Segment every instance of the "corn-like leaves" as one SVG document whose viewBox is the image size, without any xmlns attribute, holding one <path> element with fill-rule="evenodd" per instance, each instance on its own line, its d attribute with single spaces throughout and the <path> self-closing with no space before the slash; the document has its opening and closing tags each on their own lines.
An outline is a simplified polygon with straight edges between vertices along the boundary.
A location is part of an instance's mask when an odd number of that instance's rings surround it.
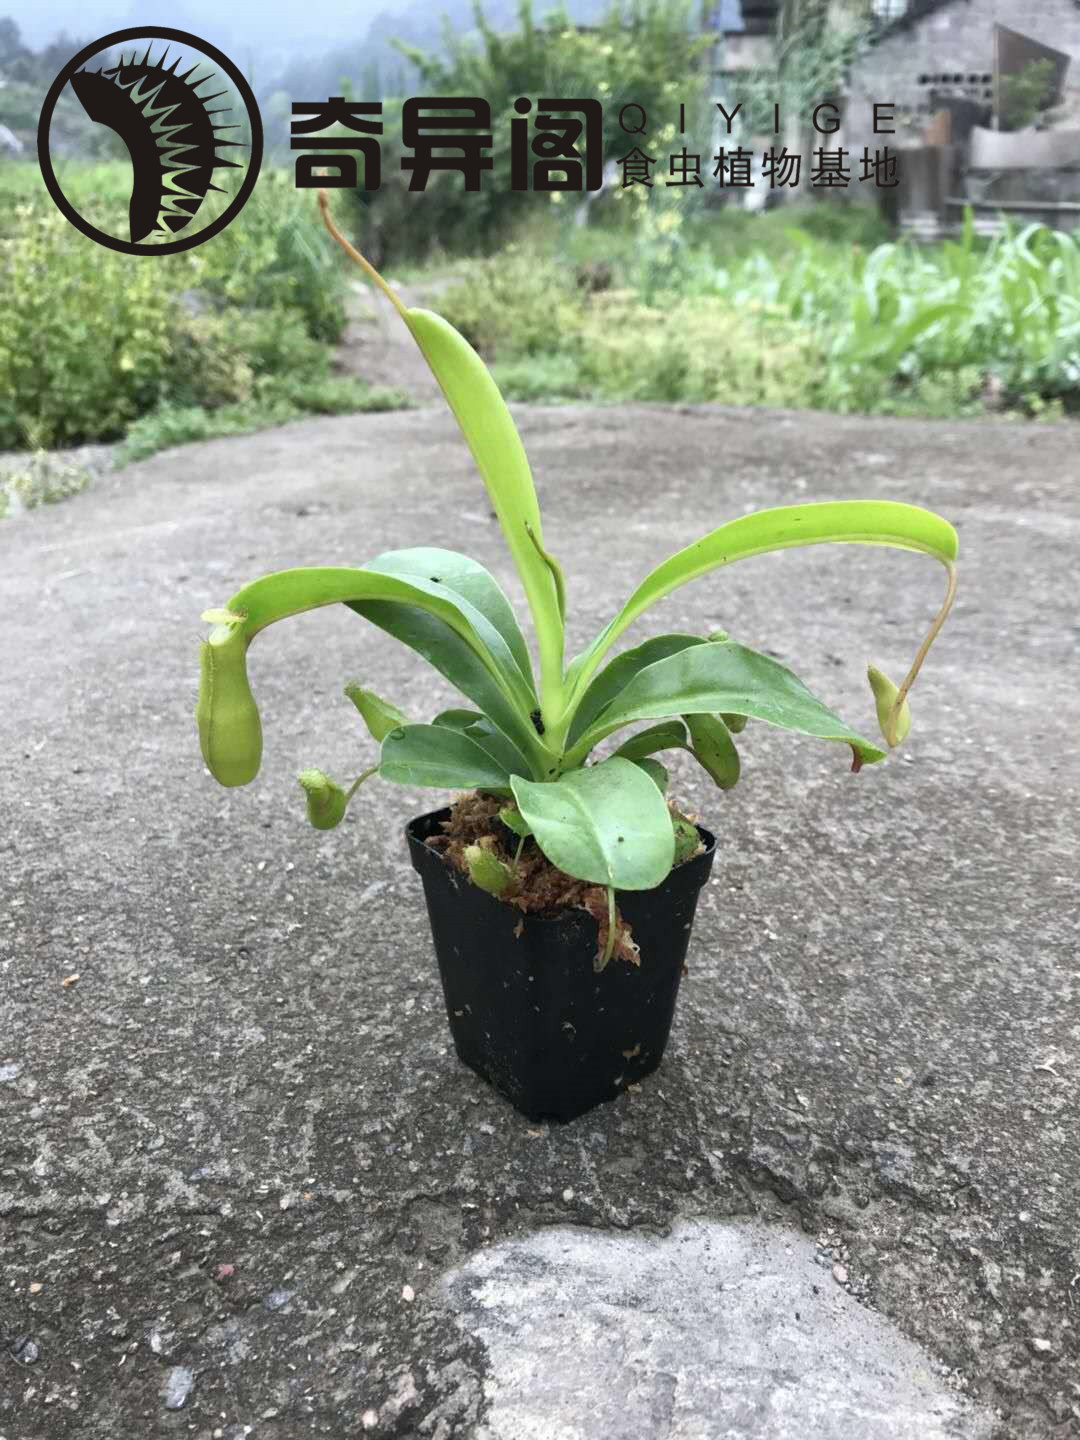
<svg viewBox="0 0 1080 1440">
<path fill-rule="evenodd" d="M 862 764 L 882 760 L 885 753 L 845 726 L 842 720 L 812 694 L 792 672 L 772 658 L 731 642 L 707 643 L 678 652 L 639 671 L 603 712 L 567 758 L 569 763 L 578 763 L 605 737 L 633 721 L 667 716 L 725 712 L 748 715 L 788 730 L 849 744 Z"/>
<path fill-rule="evenodd" d="M 487 570 L 466 557 L 433 546 L 387 552 L 363 569 L 286 570 L 243 587 L 224 610 L 206 614 L 216 627 L 203 647 L 198 721 L 204 757 L 223 784 L 244 784 L 256 774 L 261 753 L 260 721 L 246 678 L 246 650 L 255 634 L 278 619 L 323 605 L 342 602 L 429 660 L 478 710 L 445 710 L 429 725 L 399 724 L 401 711 L 356 686 L 349 692 L 382 748 L 377 773 L 405 785 L 487 790 L 517 801 L 503 810 L 520 836 L 531 832 L 553 865 L 585 881 L 613 889 L 648 889 L 664 880 L 676 854 L 676 835 L 662 792 L 668 777 L 655 752 L 688 746 L 721 787 L 738 779 L 738 756 L 731 736 L 749 715 L 792 731 L 850 745 L 857 765 L 884 759 L 884 753 L 851 730 L 790 671 L 771 658 L 717 636 L 668 635 L 645 641 L 600 668 L 607 652 L 637 617 L 680 586 L 739 559 L 787 548 L 833 542 L 885 545 L 925 553 L 944 563 L 950 577 L 944 604 L 899 687 L 873 668 L 869 677 L 884 735 L 897 744 L 911 721 L 905 698 L 955 595 L 956 534 L 941 517 L 917 507 L 878 500 L 787 506 L 742 517 L 716 528 L 651 571 L 593 643 L 563 673 L 564 588 L 560 568 L 544 547 L 537 496 L 521 440 L 493 379 L 466 340 L 436 314 L 408 308 L 332 226 L 325 194 L 319 199 L 329 228 L 395 304 L 440 384 L 480 470 L 526 592 L 538 636 L 541 684 L 537 693 L 527 645 L 504 593 Z M 955 296 L 918 320 L 898 312 L 888 335 L 873 330 L 872 269 L 863 301 L 867 354 L 898 353 L 916 343 L 926 325 L 946 329 L 956 318 Z M 313 770 L 301 777 L 315 824 L 336 824 L 349 798 L 341 788 Z M 615 756 L 582 769 L 594 745 L 629 724 L 659 721 L 625 741 Z M 504 876 L 476 852 L 478 882 L 497 892 Z M 1022 263 L 1016 277 L 1015 310 L 1030 305 Z M 688 855 L 699 841 L 694 828 L 681 821 L 680 844 Z"/>
<path fill-rule="evenodd" d="M 535 783 L 515 776 L 511 781 L 514 797 L 540 848 L 554 866 L 588 883 L 628 890 L 645 890 L 660 884 L 670 870 L 674 859 L 674 837 L 670 814 L 655 780 L 631 761 L 616 756 L 597 765 L 563 774 L 555 783 Z"/>
</svg>

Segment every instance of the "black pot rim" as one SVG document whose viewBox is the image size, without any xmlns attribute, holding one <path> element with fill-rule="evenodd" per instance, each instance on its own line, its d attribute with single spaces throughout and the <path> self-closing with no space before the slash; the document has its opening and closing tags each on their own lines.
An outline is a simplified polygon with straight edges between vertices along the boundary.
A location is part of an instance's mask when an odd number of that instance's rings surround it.
<svg viewBox="0 0 1080 1440">
<path fill-rule="evenodd" d="M 694 823 L 705 848 L 690 859 L 674 867 L 660 884 L 647 890 L 615 890 L 616 896 L 646 897 L 658 894 L 674 880 L 693 888 L 700 888 L 707 880 L 698 878 L 701 871 L 710 869 L 716 846 L 716 836 L 704 827 Z M 425 844 L 427 836 L 437 832 L 435 824 L 451 814 L 451 806 L 444 806 L 439 809 L 416 816 L 407 823 L 404 830 L 414 868 L 418 868 L 418 852 L 433 854 L 445 863 L 444 857 Z M 531 925 L 558 925 L 564 921 L 567 910 L 554 915 L 546 915 L 541 912 L 529 912 L 527 918 Z"/>
</svg>

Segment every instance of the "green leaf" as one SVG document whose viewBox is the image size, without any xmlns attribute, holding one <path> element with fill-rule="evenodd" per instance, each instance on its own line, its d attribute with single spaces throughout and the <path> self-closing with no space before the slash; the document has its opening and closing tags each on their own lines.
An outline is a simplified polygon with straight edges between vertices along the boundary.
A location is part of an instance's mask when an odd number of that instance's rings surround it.
<svg viewBox="0 0 1080 1440">
<path fill-rule="evenodd" d="M 510 773 L 530 775 L 530 768 L 518 748 L 483 715 L 477 712 L 460 709 L 449 709 L 435 716 L 431 724 L 440 725 L 464 733 L 474 740 Z"/>
<path fill-rule="evenodd" d="M 556 694 L 561 683 L 563 632 L 554 577 L 529 535 L 530 530 L 542 546 L 543 538 L 539 506 L 526 454 L 510 413 L 494 381 L 478 354 L 445 319 L 424 309 L 408 309 L 403 315 L 457 420 L 482 477 L 524 587 L 537 634 L 544 691 Z"/>
<path fill-rule="evenodd" d="M 514 743 L 498 730 L 488 718 L 481 716 L 470 725 L 463 733 L 473 740 L 491 755 L 494 760 L 508 773 L 528 777 L 532 774 L 531 768 Z"/>
<path fill-rule="evenodd" d="M 402 577 L 358 568 L 321 567 L 287 570 L 263 577 L 243 587 L 228 601 L 227 610 L 235 618 L 215 627 L 204 644 L 198 716 L 201 746 L 211 772 L 224 784 L 246 784 L 258 771 L 261 748 L 257 742 L 258 714 L 248 686 L 245 655 L 254 636 L 271 624 L 295 614 L 338 602 L 358 606 L 366 601 L 387 602 L 424 616 L 455 654 L 469 659 L 461 662 L 494 704 L 482 706 L 500 728 L 506 728 L 534 754 L 536 738 L 528 719 L 532 696 L 500 632 L 470 602 L 448 590 L 437 595 Z"/>
<path fill-rule="evenodd" d="M 669 781 L 669 773 L 663 764 L 649 757 L 642 757 L 631 760 L 652 779 L 662 794 L 666 793 Z"/>
<path fill-rule="evenodd" d="M 460 553 L 433 547 L 415 547 L 385 553 L 368 562 L 367 569 L 398 575 L 420 584 L 426 589 L 431 585 L 450 591 L 473 607 L 489 621 L 505 642 L 535 700 L 535 688 L 528 648 L 509 600 L 492 575 L 479 563 Z M 427 593 L 439 594 L 438 588 Z"/>
<path fill-rule="evenodd" d="M 395 706 L 387 701 L 383 700 L 372 691 L 365 689 L 355 682 L 350 682 L 345 687 L 344 693 L 352 702 L 364 721 L 372 737 L 376 742 L 380 742 L 390 730 L 409 723 L 407 717 Z"/>
<path fill-rule="evenodd" d="M 351 602 L 350 608 L 424 657 L 513 741 L 519 750 L 535 762 L 532 767 L 540 775 L 545 770 L 536 733 L 527 713 L 509 698 L 469 645 L 445 622 L 415 606 L 384 601 Z"/>
<path fill-rule="evenodd" d="M 593 680 L 577 705 L 568 733 L 568 743 L 572 745 L 585 731 L 602 711 L 640 670 L 658 661 L 692 646 L 706 643 L 698 636 L 676 633 L 654 637 L 614 658 Z"/>
<path fill-rule="evenodd" d="M 499 812 L 499 820 L 522 839 L 532 835 L 532 828 L 519 811 L 514 806 L 505 806 Z"/>
<path fill-rule="evenodd" d="M 604 712 L 567 758 L 569 764 L 579 763 L 601 739 L 633 721 L 673 714 L 684 715 L 723 712 L 745 714 L 794 732 L 845 743 L 852 747 L 860 763 L 873 763 L 884 758 L 884 753 L 851 730 L 788 669 L 768 656 L 731 642 L 697 645 L 641 670 Z"/>
<path fill-rule="evenodd" d="M 720 789 L 728 790 L 738 782 L 741 767 L 738 752 L 727 726 L 719 715 L 709 714 L 689 714 L 685 717 L 691 740 L 691 752 Z"/>
<path fill-rule="evenodd" d="M 447 730 L 468 730 L 469 726 L 484 718 L 479 710 L 439 710 L 431 724 L 445 724 Z"/>
<path fill-rule="evenodd" d="M 663 750 L 675 748 L 685 748 L 687 744 L 687 729 L 681 720 L 669 720 L 650 727 L 635 734 L 622 744 L 614 753 L 632 760 L 637 760 Z"/>
<path fill-rule="evenodd" d="M 555 783 L 535 783 L 515 776 L 510 783 L 519 809 L 534 831 L 535 839 L 551 863 L 568 874 L 589 883 L 629 890 L 647 890 L 661 883 L 673 865 L 674 837 L 668 808 L 654 781 L 640 767 L 621 757 L 612 757 L 595 766 L 565 773 Z"/>
<path fill-rule="evenodd" d="M 318 768 L 309 768 L 298 774 L 298 780 L 305 794 L 308 820 L 317 830 L 328 830 L 336 827 L 344 817 L 348 802 L 345 791 Z"/>
<path fill-rule="evenodd" d="M 646 610 L 684 584 L 738 560 L 778 550 L 834 542 L 882 545 L 925 553 L 951 567 L 956 558 L 959 541 L 951 524 L 927 509 L 891 501 L 839 501 L 787 506 L 757 512 L 724 524 L 663 562 L 643 580 L 616 616 L 571 667 L 575 681 L 570 707 L 581 700 L 601 658 L 620 635 Z"/>
<path fill-rule="evenodd" d="M 379 773 L 381 777 L 400 784 L 443 789 L 481 789 L 508 794 L 508 774 L 486 750 L 469 736 L 447 727 L 432 725 L 409 725 L 390 732 L 382 743 Z"/>
<path fill-rule="evenodd" d="M 457 708 L 451 708 L 440 712 L 434 717 L 431 723 L 460 731 L 465 730 L 482 718 L 481 712 Z"/>
<path fill-rule="evenodd" d="M 675 841 L 675 864 L 681 864 L 696 854 L 701 843 L 701 838 L 696 826 L 683 816 L 672 816 L 672 823 Z"/>
</svg>

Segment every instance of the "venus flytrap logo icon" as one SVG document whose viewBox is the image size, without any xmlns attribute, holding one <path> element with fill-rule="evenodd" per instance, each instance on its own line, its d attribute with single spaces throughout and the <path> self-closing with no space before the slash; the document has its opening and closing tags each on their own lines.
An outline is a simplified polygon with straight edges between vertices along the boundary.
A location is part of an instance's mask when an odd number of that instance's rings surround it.
<svg viewBox="0 0 1080 1440">
<path fill-rule="evenodd" d="M 262 126 L 255 98 L 244 76 L 221 51 L 187 32 L 160 28 L 116 31 L 83 48 L 57 76 L 42 107 L 38 131 L 39 164 L 50 195 L 71 223 L 96 242 L 123 253 L 160 255 L 192 248 L 223 230 L 246 203 L 257 179 L 262 157 Z M 56 103 L 68 86 L 90 120 L 114 131 L 126 145 L 133 169 L 127 237 L 100 229 L 75 207 L 55 173 L 49 135 Z M 230 197 L 220 205 L 210 201 L 215 194 Z"/>
</svg>

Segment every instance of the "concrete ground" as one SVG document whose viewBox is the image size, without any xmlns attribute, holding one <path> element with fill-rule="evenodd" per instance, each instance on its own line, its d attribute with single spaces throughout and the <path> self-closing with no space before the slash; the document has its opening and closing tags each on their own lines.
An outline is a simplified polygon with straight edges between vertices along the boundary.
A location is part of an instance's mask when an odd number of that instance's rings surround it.
<svg viewBox="0 0 1080 1440">
<path fill-rule="evenodd" d="M 676 786 L 721 838 L 664 1067 L 637 1090 L 565 1127 L 529 1124 L 457 1062 L 450 1048 L 419 885 L 406 857 L 401 826 L 442 797 L 371 784 L 339 831 L 308 829 L 293 775 L 313 763 L 345 778 L 369 763 L 373 749 L 339 687 L 357 677 L 419 719 L 451 701 L 444 682 L 345 609 L 302 616 L 260 637 L 251 658 L 267 739 L 263 774 L 250 790 L 223 792 L 202 770 L 192 719 L 200 613 L 256 574 L 295 563 L 357 563 L 388 547 L 430 542 L 471 552 L 513 586 L 497 528 L 452 423 L 441 409 L 318 421 L 174 451 L 102 479 L 78 499 L 0 524 L 0 736 L 0 1435 L 6 1440 L 352 1437 L 719 1437 L 960 1435 L 1042 1440 L 1080 1433 L 1080 1182 L 1076 690 L 1080 431 L 1075 426 L 905 422 L 763 412 L 640 407 L 521 410 L 546 513 L 546 542 L 567 568 L 574 649 L 602 624 L 648 566 L 725 517 L 783 500 L 874 495 L 938 507 L 961 530 L 963 567 L 958 607 L 915 692 L 912 739 L 888 764 L 851 776 L 841 749 L 750 726 L 739 789 L 721 796 L 680 765 Z M 853 722 L 872 728 L 866 661 L 901 674 L 940 598 L 938 567 L 916 556 L 848 547 L 756 559 L 678 593 L 652 619 L 653 628 L 725 629 L 784 658 Z"/>
</svg>

